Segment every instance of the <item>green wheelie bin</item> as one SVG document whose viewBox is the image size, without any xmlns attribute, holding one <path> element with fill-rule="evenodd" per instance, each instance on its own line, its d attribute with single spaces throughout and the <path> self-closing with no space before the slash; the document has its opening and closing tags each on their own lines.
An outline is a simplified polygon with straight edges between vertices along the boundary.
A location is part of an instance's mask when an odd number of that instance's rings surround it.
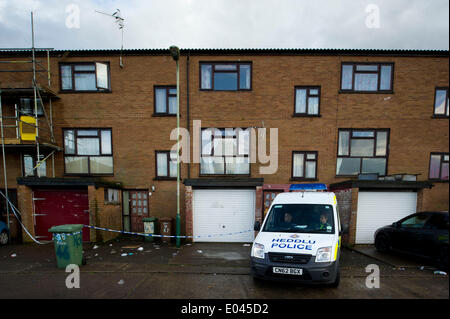
<svg viewBox="0 0 450 319">
<path fill-rule="evenodd" d="M 82 241 L 82 231 L 83 225 L 79 224 L 70 224 L 66 225 L 53 226 L 49 230 L 53 235 L 54 244 L 56 256 L 57 263 L 57 267 L 65 269 L 67 265 L 72 264 L 78 265 L 78 266 L 82 265 L 82 257 L 83 252 Z"/>
</svg>

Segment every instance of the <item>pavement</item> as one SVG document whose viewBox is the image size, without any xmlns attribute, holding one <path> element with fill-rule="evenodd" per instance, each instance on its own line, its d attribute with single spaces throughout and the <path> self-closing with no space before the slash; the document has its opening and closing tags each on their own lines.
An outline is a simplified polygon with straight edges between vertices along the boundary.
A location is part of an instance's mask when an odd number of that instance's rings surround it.
<svg viewBox="0 0 450 319">
<path fill-rule="evenodd" d="M 252 299 L 256 298 L 269 299 L 335 298 L 339 299 L 368 298 L 427 298 L 448 299 L 449 295 L 448 275 L 435 275 L 436 269 L 429 265 L 393 261 L 393 256 L 371 256 L 370 247 L 351 249 L 343 247 L 341 257 L 341 284 L 337 290 L 280 283 L 253 281 L 250 272 L 250 244 L 224 243 L 183 243 L 178 249 L 174 243 L 146 242 L 141 239 L 121 238 L 105 243 L 82 244 L 87 264 L 80 267 L 82 289 L 68 289 L 65 284 L 68 274 L 64 269 L 57 269 L 53 244 L 42 245 L 30 244 L 0 246 L 0 299 L 33 298 L 83 298 L 106 299 L 114 298 L 187 299 Z M 366 267 L 374 264 L 379 266 L 382 285 L 382 289 L 368 289 L 366 283 L 368 274 Z M 406 269 L 397 265 L 409 265 Z"/>
</svg>

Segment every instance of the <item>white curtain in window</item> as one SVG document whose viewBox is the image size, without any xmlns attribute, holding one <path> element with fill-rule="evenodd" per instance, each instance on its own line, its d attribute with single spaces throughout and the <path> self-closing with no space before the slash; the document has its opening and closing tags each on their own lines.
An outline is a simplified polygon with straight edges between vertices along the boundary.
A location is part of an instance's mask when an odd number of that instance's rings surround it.
<svg viewBox="0 0 450 319">
<path fill-rule="evenodd" d="M 304 163 L 304 154 L 300 154 L 296 153 L 295 155 L 294 153 L 293 168 L 293 177 L 303 177 L 304 175 L 303 171 Z"/>
<path fill-rule="evenodd" d="M 168 176 L 168 173 L 167 168 L 168 170 L 167 163 L 167 153 L 157 153 L 157 175 L 160 176 Z"/>
<path fill-rule="evenodd" d="M 83 91 L 96 91 L 97 89 L 96 84 L 95 73 L 75 73 L 75 90 Z"/>
<path fill-rule="evenodd" d="M 96 65 L 96 69 L 97 81 L 96 86 L 99 88 L 104 89 L 108 89 L 108 65 L 104 63 L 98 63 L 97 61 Z"/>
<path fill-rule="evenodd" d="M 156 113 L 166 113 L 167 109 L 166 102 L 166 90 L 164 89 L 156 89 L 155 92 Z"/>
<path fill-rule="evenodd" d="M 298 113 L 305 113 L 306 111 L 306 89 L 297 89 L 296 92 L 296 99 L 295 112 Z"/>
<path fill-rule="evenodd" d="M 308 178 L 315 178 L 316 176 L 315 177 L 316 166 L 316 162 L 308 161 L 306 163 L 306 168 L 305 177 Z"/>
<path fill-rule="evenodd" d="M 78 155 L 100 155 L 100 148 L 99 139 L 97 138 L 77 138 Z"/>
<path fill-rule="evenodd" d="M 204 89 L 211 89 L 211 88 L 212 80 L 211 82 L 212 76 L 212 66 L 210 65 L 202 65 L 201 70 L 201 88 Z"/>
<path fill-rule="evenodd" d="M 69 65 L 65 65 L 61 66 L 61 79 L 62 89 L 65 90 L 71 90 L 72 88 L 72 75 L 71 66 Z"/>
</svg>

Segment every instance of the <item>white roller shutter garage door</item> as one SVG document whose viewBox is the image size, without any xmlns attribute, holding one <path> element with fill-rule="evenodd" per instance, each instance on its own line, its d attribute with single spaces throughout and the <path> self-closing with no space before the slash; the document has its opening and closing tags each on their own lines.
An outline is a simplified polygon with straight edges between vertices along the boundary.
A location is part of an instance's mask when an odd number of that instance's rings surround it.
<svg viewBox="0 0 450 319">
<path fill-rule="evenodd" d="M 232 190 L 228 189 L 202 189 L 193 191 L 193 232 L 195 242 L 252 242 L 254 238 L 255 202 L 255 190 L 236 189 Z M 195 238 L 196 236 L 200 236 L 200 238 Z"/>
<path fill-rule="evenodd" d="M 358 195 L 356 235 L 355 244 L 374 244 L 374 234 L 377 229 L 384 226 L 389 225 L 407 216 L 416 212 L 417 200 L 417 192 L 371 192 L 359 191 Z"/>
</svg>

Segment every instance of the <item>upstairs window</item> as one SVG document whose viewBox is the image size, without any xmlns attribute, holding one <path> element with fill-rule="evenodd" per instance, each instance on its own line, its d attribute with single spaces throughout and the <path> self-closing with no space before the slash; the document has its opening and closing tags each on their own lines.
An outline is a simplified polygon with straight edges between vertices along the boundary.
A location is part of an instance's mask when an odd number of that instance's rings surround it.
<svg viewBox="0 0 450 319">
<path fill-rule="evenodd" d="M 164 179 L 175 179 L 177 176 L 177 157 L 176 152 L 166 151 L 156 151 L 156 177 Z"/>
<path fill-rule="evenodd" d="M 23 176 L 27 177 L 28 176 L 36 176 L 45 177 L 47 174 L 46 165 L 46 161 L 41 162 L 39 166 L 35 169 L 33 169 L 37 166 L 38 162 L 36 161 L 36 157 L 35 155 L 27 154 L 23 154 L 22 161 L 23 159 Z M 44 155 L 40 155 L 40 161 L 44 160 Z"/>
<path fill-rule="evenodd" d="M 112 133 L 111 129 L 64 129 L 64 154 L 65 172 L 66 174 L 89 175 L 113 175 L 112 137 Z"/>
<path fill-rule="evenodd" d="M 349 63 L 342 63 L 341 74 L 341 92 L 378 92 L 380 93 L 385 92 L 391 92 L 393 87 L 393 70 L 394 66 L 393 63 Z"/>
<path fill-rule="evenodd" d="M 221 63 L 216 62 L 212 63 L 202 62 L 200 65 L 200 90 L 228 91 L 251 90 L 251 68 L 252 64 L 250 62 L 228 63 L 227 62 Z"/>
<path fill-rule="evenodd" d="M 35 104 L 34 99 L 30 98 L 20 98 L 20 109 L 19 109 L 22 115 L 26 115 L 35 116 Z M 42 116 L 44 115 L 43 106 L 41 99 L 37 99 L 37 116 Z"/>
<path fill-rule="evenodd" d="M 434 110 L 434 116 L 439 117 L 449 117 L 449 88 L 447 87 L 439 87 L 435 89 Z"/>
<path fill-rule="evenodd" d="M 299 87 L 295 87 L 295 103 L 294 116 L 318 116 L 320 112 L 320 87 L 316 86 L 312 87 L 303 87 L 297 86 Z"/>
<path fill-rule="evenodd" d="M 318 151 L 311 151 L 307 152 L 303 151 L 293 151 L 292 168 L 292 179 L 299 180 L 317 180 L 317 163 Z"/>
<path fill-rule="evenodd" d="M 160 116 L 168 115 L 166 116 L 172 115 L 176 115 L 177 111 L 177 91 L 176 86 L 154 86 L 154 104 L 155 106 L 154 111 L 154 115 L 162 115 Z"/>
<path fill-rule="evenodd" d="M 247 130 L 226 128 L 228 129 L 202 129 L 201 142 L 201 155 L 200 174 L 205 175 L 250 175 L 250 169 L 249 155 L 250 145 L 250 132 Z"/>
<path fill-rule="evenodd" d="M 449 153 L 431 153 L 430 158 L 429 174 L 429 178 L 430 180 L 441 181 L 449 181 Z"/>
<path fill-rule="evenodd" d="M 387 169 L 389 130 L 385 129 L 372 130 L 352 129 L 339 129 L 338 151 L 337 160 L 337 165 L 336 176 L 349 176 L 361 174 L 377 173 L 382 176 L 386 175 Z"/>
<path fill-rule="evenodd" d="M 95 92 L 110 91 L 109 63 L 91 62 L 93 63 L 64 63 L 60 64 L 61 87 L 61 91 L 80 92 Z"/>
</svg>

